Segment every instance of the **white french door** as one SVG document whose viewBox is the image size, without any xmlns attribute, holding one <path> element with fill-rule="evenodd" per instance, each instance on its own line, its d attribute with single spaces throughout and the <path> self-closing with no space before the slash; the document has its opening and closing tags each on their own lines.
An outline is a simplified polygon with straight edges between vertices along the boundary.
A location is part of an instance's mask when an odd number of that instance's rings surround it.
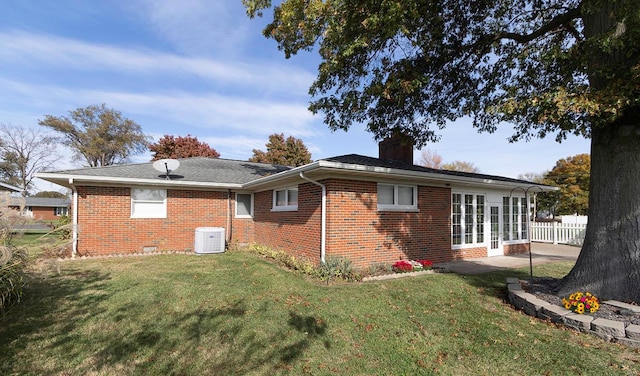
<svg viewBox="0 0 640 376">
<path fill-rule="evenodd" d="M 502 215 L 501 211 L 502 209 L 501 205 L 497 205 L 491 204 L 490 207 L 489 218 L 490 216 L 490 234 L 488 252 L 487 254 L 489 257 L 494 256 L 500 256 L 504 255 L 503 244 L 501 233 L 502 229 Z"/>
</svg>

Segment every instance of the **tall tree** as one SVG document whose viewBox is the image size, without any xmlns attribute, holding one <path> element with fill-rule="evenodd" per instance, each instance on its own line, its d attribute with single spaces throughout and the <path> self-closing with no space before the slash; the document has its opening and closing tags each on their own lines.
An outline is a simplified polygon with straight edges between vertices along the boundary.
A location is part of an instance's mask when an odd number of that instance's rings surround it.
<svg viewBox="0 0 640 376">
<path fill-rule="evenodd" d="M 588 206 L 590 167 L 590 158 L 589 154 L 581 154 L 574 156 L 562 159 L 556 162 L 554 168 L 545 174 L 543 183 L 554 186 L 559 187 L 560 191 L 544 193 L 539 195 L 539 206 L 550 208 L 553 215 L 569 215 L 573 214 L 586 215 L 588 211 Z"/>
<path fill-rule="evenodd" d="M 591 158 L 589 218 L 585 241 L 575 266 L 563 280 L 561 294 L 578 289 L 588 290 L 607 298 L 640 301 L 640 203 L 640 14 L 637 0 L 523 0 L 487 1 L 355 0 L 351 1 L 283 0 L 273 8 L 273 19 L 263 31 L 266 36 L 275 39 L 286 57 L 318 46 L 321 58 L 318 75 L 309 91 L 314 97 L 309 108 L 315 113 L 323 111 L 325 122 L 332 129 L 347 129 L 354 123 L 362 123 L 380 140 L 398 128 L 415 137 L 418 147 L 438 138 L 437 129 L 462 116 L 469 116 L 480 130 L 491 131 L 505 121 L 515 125 L 511 141 L 554 135 L 559 142 L 571 134 L 591 137 Z M 271 0 L 243 0 L 250 18 L 271 7 Z"/>
<path fill-rule="evenodd" d="M 479 173 L 480 169 L 471 162 L 455 160 L 455 161 L 448 163 L 443 164 L 441 169 L 456 171 L 475 173 Z"/>
<path fill-rule="evenodd" d="M 437 169 L 442 169 L 443 161 L 442 156 L 436 152 L 432 150 L 428 149 L 423 149 L 421 152 L 421 157 L 419 163 L 419 165 L 426 167 Z"/>
<path fill-rule="evenodd" d="M 165 158 L 173 158 L 206 157 L 217 158 L 221 156 L 216 150 L 210 147 L 207 143 L 198 141 L 197 137 L 193 137 L 189 135 L 183 137 L 179 136 L 175 137 L 170 135 L 165 135 L 156 142 L 158 143 L 149 144 L 149 150 L 154 153 L 151 160 L 153 161 Z"/>
<path fill-rule="evenodd" d="M 32 196 L 32 197 L 51 198 L 57 198 L 64 199 L 69 197 L 63 193 L 56 191 L 40 191 L 33 195 Z"/>
<path fill-rule="evenodd" d="M 55 137 L 35 129 L 8 124 L 0 124 L 0 169 L 0 174 L 4 180 L 23 189 L 22 195 L 26 195 L 33 189 L 33 181 L 35 173 L 47 170 L 60 159 L 57 150 L 58 149 Z"/>
<path fill-rule="evenodd" d="M 297 167 L 312 162 L 311 155 L 302 140 L 290 136 L 285 139 L 284 134 L 273 134 L 269 136 L 269 141 L 265 144 L 267 151 L 265 152 L 257 149 L 253 149 L 253 155 L 248 161 L 255 162 L 266 163 Z"/>
<path fill-rule="evenodd" d="M 68 117 L 58 117 L 46 115 L 44 119 L 39 121 L 40 125 L 51 128 L 62 135 L 63 143 L 73 151 L 76 160 L 84 160 L 89 167 L 94 167 L 125 163 L 129 161 L 130 156 L 140 154 L 146 150 L 150 137 L 144 134 L 140 125 L 133 121 L 122 116 L 119 111 L 107 108 L 105 104 L 89 106 L 70 111 Z"/>
<path fill-rule="evenodd" d="M 544 184 L 544 176 L 547 172 L 542 173 L 526 172 L 528 173 L 523 173 L 518 175 L 518 179 L 536 183 Z"/>
<path fill-rule="evenodd" d="M 423 149 L 421 152 L 421 158 L 419 162 L 419 165 L 426 167 L 437 169 L 442 169 L 446 170 L 468 172 L 475 173 L 479 173 L 480 169 L 471 162 L 462 161 L 458 160 L 451 162 L 443 163 L 443 158 L 436 152 L 429 149 Z"/>
</svg>

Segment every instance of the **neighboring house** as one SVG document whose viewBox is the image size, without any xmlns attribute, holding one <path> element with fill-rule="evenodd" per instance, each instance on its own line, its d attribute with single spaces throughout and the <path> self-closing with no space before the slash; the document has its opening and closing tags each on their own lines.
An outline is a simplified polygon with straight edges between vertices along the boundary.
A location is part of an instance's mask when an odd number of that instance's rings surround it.
<svg viewBox="0 0 640 376">
<path fill-rule="evenodd" d="M 68 215 L 71 201 L 67 198 L 55 198 L 33 197 L 30 196 L 26 197 L 11 197 L 10 207 L 20 212 L 21 216 L 35 219 L 48 221 L 57 220 L 64 215 Z"/>
<path fill-rule="evenodd" d="M 69 210 L 71 202 L 69 198 L 56 198 L 34 197 L 29 196 L 24 198 L 24 205 L 23 216 L 29 217 L 38 220 L 43 220 L 47 221 L 58 220 L 62 216 L 69 215 Z"/>
<path fill-rule="evenodd" d="M 391 263 L 399 259 L 427 259 L 434 262 L 526 252 L 529 246 L 527 194 L 533 186 L 538 191 L 551 191 L 557 188 L 499 176 L 439 170 L 412 165 L 412 146 L 402 147 L 384 142 L 380 144 L 381 159 L 352 154 L 323 159 L 295 168 L 221 159 L 201 158 L 181 159 L 179 168 L 167 177 L 153 169 L 151 163 L 122 165 L 41 173 L 37 177 L 72 189 L 72 218 L 75 225 L 73 255 L 98 255 L 155 251 L 193 250 L 195 230 L 200 227 L 223 227 L 229 244 L 257 243 L 286 251 L 296 257 L 318 263 L 330 256 L 348 257 L 356 268 L 374 264 Z"/>
</svg>

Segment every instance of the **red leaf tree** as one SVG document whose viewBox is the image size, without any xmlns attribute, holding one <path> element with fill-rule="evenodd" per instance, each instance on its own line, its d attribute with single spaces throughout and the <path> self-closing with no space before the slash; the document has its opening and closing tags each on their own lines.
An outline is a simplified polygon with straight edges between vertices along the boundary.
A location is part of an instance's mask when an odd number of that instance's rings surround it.
<svg viewBox="0 0 640 376">
<path fill-rule="evenodd" d="M 152 160 L 153 161 L 165 158 L 173 158 L 206 157 L 217 158 L 221 155 L 206 143 L 198 141 L 197 137 L 192 137 L 190 134 L 184 137 L 180 136 L 175 137 L 166 134 L 155 143 L 149 145 L 149 150 L 154 153 Z"/>
</svg>

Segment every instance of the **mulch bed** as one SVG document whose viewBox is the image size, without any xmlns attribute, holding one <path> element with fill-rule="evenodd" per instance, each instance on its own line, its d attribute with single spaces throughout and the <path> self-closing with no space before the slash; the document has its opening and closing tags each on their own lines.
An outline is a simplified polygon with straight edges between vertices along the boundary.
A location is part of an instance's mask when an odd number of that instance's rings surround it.
<svg viewBox="0 0 640 376">
<path fill-rule="evenodd" d="M 521 285 L 524 290 L 534 295 L 538 298 L 554 305 L 563 306 L 561 297 L 556 294 L 560 281 L 559 279 L 549 278 L 533 278 L 535 279 L 521 281 Z M 600 309 L 593 314 L 589 314 L 596 318 L 600 318 L 624 322 L 626 327 L 631 324 L 640 325 L 640 313 L 636 313 L 600 302 Z M 634 304 L 629 302 L 626 303 Z"/>
</svg>

